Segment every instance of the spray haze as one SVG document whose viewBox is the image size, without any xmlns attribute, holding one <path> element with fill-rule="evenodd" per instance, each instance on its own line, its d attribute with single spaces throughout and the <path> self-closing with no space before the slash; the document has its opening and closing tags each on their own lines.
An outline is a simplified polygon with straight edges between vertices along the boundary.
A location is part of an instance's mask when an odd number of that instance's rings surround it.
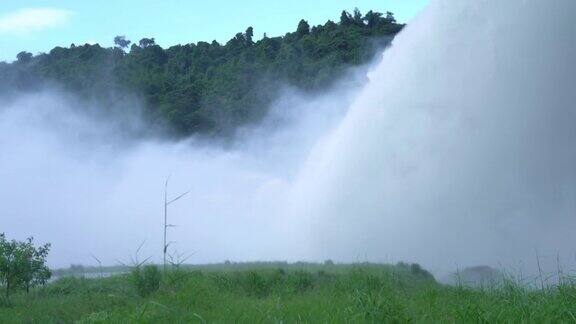
<svg viewBox="0 0 576 324">
<path fill-rule="evenodd" d="M 38 240 L 52 242 L 55 252 L 50 261 L 53 266 L 65 266 L 71 263 L 92 263 L 91 253 L 108 265 L 126 261 L 145 240 L 141 255 L 150 256 L 157 262 L 161 261 L 164 180 L 170 176 L 169 197 L 190 190 L 189 194 L 169 207 L 169 222 L 178 226 L 169 230 L 170 251 L 194 255 L 193 262 L 220 262 L 224 260 L 260 260 L 282 258 L 297 259 L 301 256 L 293 252 L 292 242 L 300 240 L 296 237 L 287 237 L 282 225 L 289 221 L 278 216 L 284 204 L 284 196 L 315 138 L 335 124 L 350 103 L 359 84 L 365 81 L 365 69 L 351 71 L 347 81 L 337 85 L 339 96 L 323 95 L 310 96 L 287 86 L 273 106 L 269 115 L 260 125 L 241 129 L 233 142 L 195 138 L 174 140 L 146 131 L 147 125 L 139 116 L 139 101 L 126 99 L 114 109 L 101 106 L 96 102 L 88 102 L 68 93 L 50 88 L 31 94 L 12 94 L 3 99 L 0 111 L 0 145 L 4 148 L 0 160 L 0 193 L 3 203 L 1 228 L 10 236 L 20 238 L 33 234 Z"/>
<path fill-rule="evenodd" d="M 312 154 L 296 191 L 297 212 L 310 222 L 314 238 L 312 250 L 325 256 L 335 255 L 339 258 L 383 258 L 415 260 L 438 270 L 474 264 L 515 264 L 522 260 L 528 263 L 535 259 L 535 248 L 548 256 L 561 252 L 570 260 L 575 238 L 576 212 L 575 179 L 576 151 L 572 144 L 576 138 L 575 99 L 575 31 L 569 27 L 576 5 L 573 1 L 540 2 L 536 1 L 434 1 L 395 40 L 391 49 L 384 53 L 383 62 L 370 74 L 371 80 L 359 96 L 339 127 Z"/>
<path fill-rule="evenodd" d="M 51 91 L 4 101 L 0 114 L 2 229 L 19 238 L 33 233 L 39 240 L 54 242 L 53 264 L 61 266 L 73 262 L 90 262 L 90 251 L 110 263 L 129 255 L 145 239 L 145 252 L 160 261 L 163 181 L 171 173 L 170 193 L 192 192 L 169 208 L 171 221 L 180 226 L 169 233 L 179 251 L 196 252 L 193 262 L 270 259 L 364 261 L 416 261 L 439 272 L 473 264 L 508 265 L 535 260 L 535 248 L 545 255 L 572 255 L 576 236 L 576 113 L 574 105 L 576 98 L 576 32 L 571 28 L 576 2 L 569 0 L 458 1 L 436 0 L 398 35 L 359 90 L 344 82 L 327 93 L 312 96 L 286 90 L 263 125 L 244 130 L 229 147 L 192 138 L 177 142 L 158 139 L 136 139 L 123 135 L 126 127 L 79 114 L 80 101 L 73 104 Z M 136 119 L 129 123 L 136 134 L 142 126 Z M 44 112 L 38 119 L 31 116 L 38 111 Z"/>
</svg>

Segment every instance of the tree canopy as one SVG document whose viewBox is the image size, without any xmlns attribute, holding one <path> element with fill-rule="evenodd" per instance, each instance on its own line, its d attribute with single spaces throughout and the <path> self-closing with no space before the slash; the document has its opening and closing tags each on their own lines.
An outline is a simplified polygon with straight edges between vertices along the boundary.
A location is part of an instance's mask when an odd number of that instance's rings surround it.
<svg viewBox="0 0 576 324">
<path fill-rule="evenodd" d="M 266 37 L 254 42 L 254 29 L 250 26 L 244 33 L 238 33 L 224 45 L 215 41 L 173 46 L 165 49 L 157 45 L 154 38 L 146 38 L 133 42 L 120 35 L 114 39 L 115 47 L 104 48 L 97 44 L 54 48 L 50 52 L 33 56 L 26 52 L 19 53 L 16 63 L 0 63 L 0 91 L 15 88 L 22 91 L 34 90 L 49 81 L 87 98 L 96 98 L 113 107 L 119 93 L 135 94 L 143 98 L 146 116 L 152 123 L 161 125 L 181 135 L 197 134 L 220 135 L 229 134 L 240 126 L 255 122 L 262 118 L 284 83 L 308 92 L 328 87 L 349 67 L 367 62 L 404 27 L 397 23 L 390 12 L 385 15 L 371 10 L 364 16 L 357 9 L 351 14 L 343 10 L 339 24 L 329 21 L 322 25 L 311 26 L 304 19 L 299 22 L 295 31 L 280 37 Z"/>
</svg>

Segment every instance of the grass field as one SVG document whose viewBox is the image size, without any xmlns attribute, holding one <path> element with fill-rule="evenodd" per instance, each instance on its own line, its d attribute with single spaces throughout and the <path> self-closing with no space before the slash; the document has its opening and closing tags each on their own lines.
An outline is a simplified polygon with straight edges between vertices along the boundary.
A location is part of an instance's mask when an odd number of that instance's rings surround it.
<svg viewBox="0 0 576 324">
<path fill-rule="evenodd" d="M 125 274 L 102 279 L 62 278 L 44 287 L 33 290 L 29 295 L 18 293 L 9 300 L 2 300 L 0 307 L 0 323 L 184 323 L 188 322 L 249 323 L 432 323 L 440 322 L 493 323 L 547 323 L 576 322 L 576 285 L 567 282 L 554 288 L 530 289 L 510 281 L 498 286 L 485 289 L 447 286 L 437 283 L 429 273 L 415 265 L 381 265 L 367 264 L 347 265 L 293 264 L 271 263 L 267 264 L 238 264 L 209 266 L 172 270 L 164 274 L 152 271 L 151 277 L 159 279 L 159 286 L 138 285 L 134 274 Z M 150 287 L 143 295 L 141 287 Z"/>
</svg>

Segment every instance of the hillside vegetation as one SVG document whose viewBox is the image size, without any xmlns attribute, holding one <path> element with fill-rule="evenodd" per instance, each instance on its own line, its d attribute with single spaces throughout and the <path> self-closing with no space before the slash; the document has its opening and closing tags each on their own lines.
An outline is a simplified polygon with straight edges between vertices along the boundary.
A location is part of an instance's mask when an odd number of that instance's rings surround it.
<svg viewBox="0 0 576 324">
<path fill-rule="evenodd" d="M 200 134 L 223 135 L 232 133 L 237 127 L 258 121 L 264 116 L 272 102 L 286 85 L 306 91 L 313 91 L 329 87 L 347 68 L 367 62 L 401 30 L 403 25 L 396 23 L 392 13 L 383 14 L 371 11 L 365 14 L 355 10 L 353 14 L 343 11 L 339 22 L 329 21 L 322 25 L 311 26 L 304 20 L 299 21 L 295 32 L 290 32 L 281 37 L 264 37 L 258 41 L 254 40 L 254 30 L 251 26 L 244 32 L 237 34 L 224 45 L 215 41 L 173 46 L 165 49 L 156 44 L 154 38 L 144 38 L 135 44 L 121 35 L 115 38 L 115 48 L 104 48 L 97 44 L 54 48 L 48 53 L 36 55 L 26 52 L 19 53 L 14 63 L 0 63 L 0 91 L 34 91 L 47 85 L 61 87 L 84 98 L 95 100 L 102 106 L 112 109 L 123 109 L 123 97 L 130 93 L 142 99 L 148 120 L 180 135 Z"/>
</svg>

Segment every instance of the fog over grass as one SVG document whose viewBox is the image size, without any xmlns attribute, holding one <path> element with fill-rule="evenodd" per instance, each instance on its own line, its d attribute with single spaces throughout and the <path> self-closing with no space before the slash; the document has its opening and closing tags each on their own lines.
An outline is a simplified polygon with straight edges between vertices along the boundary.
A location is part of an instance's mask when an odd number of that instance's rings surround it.
<svg viewBox="0 0 576 324">
<path fill-rule="evenodd" d="M 356 71 L 331 91 L 311 96 L 288 89 L 275 105 L 268 119 L 258 126 L 242 130 L 233 143 L 225 145 L 192 138 L 176 142 L 152 137 L 133 137 L 147 127 L 138 123 L 137 114 L 111 114 L 107 118 L 84 113 L 92 104 L 54 90 L 2 99 L 0 111 L 0 230 L 17 239 L 32 234 L 40 241 L 53 242 L 52 266 L 91 262 L 90 252 L 109 264 L 125 260 L 146 239 L 142 255 L 161 260 L 163 180 L 171 174 L 169 191 L 172 196 L 191 189 L 190 194 L 170 207 L 170 222 L 180 226 L 169 230 L 174 249 L 194 255 L 190 262 L 266 260 L 412 261 L 438 272 L 478 264 L 534 269 L 537 250 L 549 271 L 554 268 L 557 253 L 568 268 L 573 263 L 576 243 L 576 30 L 572 27 L 576 3 L 571 0 L 452 1 L 435 0 L 398 36 L 361 89 L 355 87 L 363 73 Z M 137 101 L 126 100 L 125 109 L 138 112 Z"/>
</svg>

